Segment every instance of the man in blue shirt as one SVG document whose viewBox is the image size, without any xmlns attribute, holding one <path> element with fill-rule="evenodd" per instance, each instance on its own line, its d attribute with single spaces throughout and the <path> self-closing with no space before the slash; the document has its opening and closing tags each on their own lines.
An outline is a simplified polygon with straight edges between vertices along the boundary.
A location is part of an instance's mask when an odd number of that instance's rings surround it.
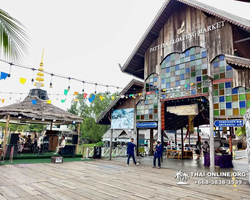
<svg viewBox="0 0 250 200">
<path fill-rule="evenodd" d="M 137 145 L 133 144 L 134 139 L 132 138 L 131 137 L 131 142 L 128 143 L 127 151 L 128 157 L 127 162 L 127 166 L 129 166 L 129 161 L 131 157 L 132 157 L 135 164 L 135 165 L 139 165 L 140 164 L 136 163 L 134 155 L 134 149 L 136 146 Z"/>
<path fill-rule="evenodd" d="M 155 148 L 154 157 L 153 164 L 154 164 L 153 168 L 157 167 L 156 166 L 156 157 L 158 160 L 158 168 L 161 168 L 161 163 L 160 159 L 162 156 L 162 146 L 160 140 L 158 140 L 156 145 Z"/>
</svg>

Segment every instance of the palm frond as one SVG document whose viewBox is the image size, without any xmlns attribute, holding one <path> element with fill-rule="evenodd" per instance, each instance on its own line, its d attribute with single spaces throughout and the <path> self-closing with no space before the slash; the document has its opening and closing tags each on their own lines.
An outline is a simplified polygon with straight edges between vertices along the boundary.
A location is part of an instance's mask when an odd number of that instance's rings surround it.
<svg viewBox="0 0 250 200">
<path fill-rule="evenodd" d="M 23 60 L 24 58 L 28 53 L 29 38 L 27 34 L 26 33 L 24 25 L 20 22 L 14 18 L 12 17 L 6 12 L 0 9 L 0 56 L 5 58 L 4 59 L 11 62 L 18 62 Z"/>
</svg>

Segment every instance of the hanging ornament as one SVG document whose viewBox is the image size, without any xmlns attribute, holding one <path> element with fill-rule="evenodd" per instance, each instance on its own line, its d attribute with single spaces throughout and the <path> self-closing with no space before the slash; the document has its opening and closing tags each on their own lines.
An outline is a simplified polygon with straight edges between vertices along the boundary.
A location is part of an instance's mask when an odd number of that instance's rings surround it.
<svg viewBox="0 0 250 200">
<path fill-rule="evenodd" d="M 95 83 L 95 94 L 94 92 L 95 96 L 97 92 L 96 93 L 97 89 L 97 83 Z"/>
<path fill-rule="evenodd" d="M 10 64 L 10 70 L 8 76 L 9 78 L 11 75 L 11 68 L 13 64 L 11 62 Z"/>
<path fill-rule="evenodd" d="M 31 81 L 32 85 L 34 82 L 34 73 L 35 69 L 33 68 L 32 67 L 33 75 Z"/>
<path fill-rule="evenodd" d="M 106 85 L 107 89 L 107 90 L 106 94 L 109 95 L 109 90 L 108 85 Z"/>
<path fill-rule="evenodd" d="M 82 81 L 83 84 L 82 93 L 84 93 L 84 87 L 85 81 Z"/>
<path fill-rule="evenodd" d="M 50 88 L 52 88 L 52 79 L 54 75 L 55 74 L 51 74 L 51 75 Z"/>
<path fill-rule="evenodd" d="M 116 98 L 120 97 L 119 96 L 119 95 L 118 91 L 119 87 L 117 87 L 117 94 Z"/>
</svg>

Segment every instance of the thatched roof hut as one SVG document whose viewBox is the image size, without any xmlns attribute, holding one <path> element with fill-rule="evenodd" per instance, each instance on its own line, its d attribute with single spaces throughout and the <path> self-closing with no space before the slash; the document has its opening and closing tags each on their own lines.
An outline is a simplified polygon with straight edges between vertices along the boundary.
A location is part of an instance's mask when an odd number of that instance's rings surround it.
<svg viewBox="0 0 250 200">
<path fill-rule="evenodd" d="M 43 100 L 36 96 L 34 96 L 28 95 L 22 102 L 3 107 L 0 107 L 0 119 L 3 119 L 5 116 L 10 115 L 10 119 L 19 121 L 21 123 L 36 123 L 49 124 L 52 122 L 55 124 L 70 124 L 74 121 L 76 123 L 82 123 L 84 119 L 68 112 L 51 104 L 47 104 L 47 100 Z M 36 104 L 32 104 L 32 100 L 36 100 Z"/>
</svg>

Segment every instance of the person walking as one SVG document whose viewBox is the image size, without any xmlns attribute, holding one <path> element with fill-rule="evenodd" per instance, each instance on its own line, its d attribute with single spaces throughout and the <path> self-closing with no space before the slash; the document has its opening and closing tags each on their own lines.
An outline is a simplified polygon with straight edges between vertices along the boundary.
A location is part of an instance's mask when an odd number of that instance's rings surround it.
<svg viewBox="0 0 250 200">
<path fill-rule="evenodd" d="M 155 148 L 153 163 L 154 166 L 152 167 L 155 168 L 156 166 L 156 159 L 158 159 L 158 169 L 162 168 L 161 167 L 161 163 L 162 151 L 162 146 L 160 140 L 158 140 L 156 145 Z"/>
<path fill-rule="evenodd" d="M 137 145 L 133 144 L 134 140 L 135 139 L 131 138 L 131 142 L 128 143 L 127 151 L 128 157 L 127 162 L 127 166 L 129 166 L 129 161 L 132 156 L 133 161 L 135 165 L 139 165 L 140 164 L 136 163 L 134 153 L 134 149 L 136 146 Z"/>
<path fill-rule="evenodd" d="M 197 158 L 195 159 L 197 163 L 200 159 L 201 155 L 201 136 L 199 136 L 198 141 L 196 143 L 196 151 L 195 149 L 197 156 Z"/>
</svg>

